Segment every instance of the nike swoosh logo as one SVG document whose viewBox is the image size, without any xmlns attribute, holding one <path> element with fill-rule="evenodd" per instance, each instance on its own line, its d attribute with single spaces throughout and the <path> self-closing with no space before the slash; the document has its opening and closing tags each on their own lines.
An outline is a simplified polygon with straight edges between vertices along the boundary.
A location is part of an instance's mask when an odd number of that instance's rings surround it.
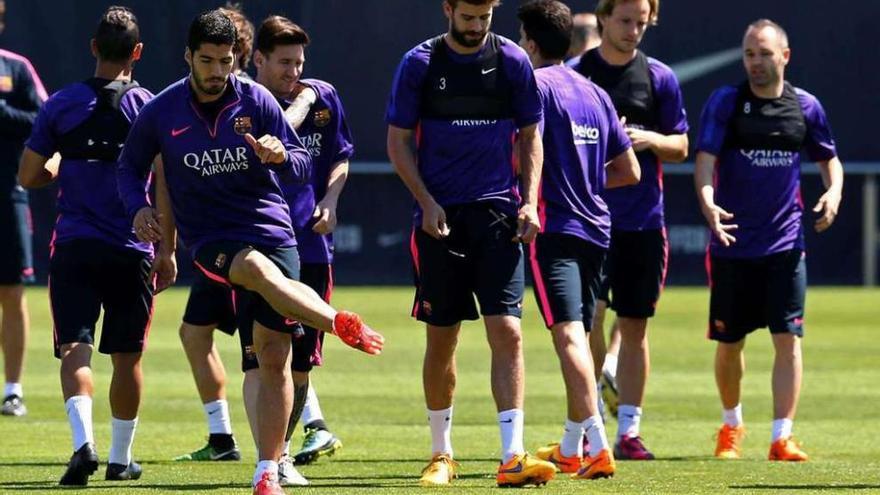
<svg viewBox="0 0 880 495">
<path fill-rule="evenodd" d="M 208 414 L 211 415 L 212 415 L 218 412 L 220 410 L 212 410 L 214 411 L 209 411 Z"/>
<path fill-rule="evenodd" d="M 681 85 L 700 78 L 729 65 L 742 58 L 742 48 L 736 47 L 693 58 L 671 65 L 671 68 L 676 75 Z"/>
<path fill-rule="evenodd" d="M 180 129 L 172 129 L 171 131 L 171 135 L 172 137 L 176 137 L 184 133 L 189 130 L 192 126 L 191 125 Z"/>
<path fill-rule="evenodd" d="M 486 75 L 493 72 L 493 71 L 497 70 L 497 66 L 496 68 L 486 69 L 482 69 L 481 71 L 482 75 Z"/>
<path fill-rule="evenodd" d="M 499 422 L 504 423 L 512 423 L 513 421 L 513 419 L 509 419 L 507 420 L 502 420 Z"/>
<path fill-rule="evenodd" d="M 298 322 L 295 320 L 289 319 L 285 319 L 284 324 L 287 326 L 292 326 L 297 324 Z"/>
<path fill-rule="evenodd" d="M 501 472 L 508 473 L 519 473 L 523 471 L 523 467 L 522 462 L 519 462 L 515 467 L 505 470 Z"/>
<path fill-rule="evenodd" d="M 211 453 L 211 458 L 212 460 L 216 460 L 233 452 L 234 450 L 235 449 L 231 449 L 229 450 L 215 454 Z"/>
</svg>

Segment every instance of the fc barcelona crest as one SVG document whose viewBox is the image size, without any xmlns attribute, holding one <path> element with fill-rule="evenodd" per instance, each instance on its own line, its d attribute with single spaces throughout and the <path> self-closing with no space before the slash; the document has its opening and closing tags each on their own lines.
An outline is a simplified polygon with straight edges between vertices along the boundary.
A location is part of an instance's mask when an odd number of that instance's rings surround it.
<svg viewBox="0 0 880 495">
<path fill-rule="evenodd" d="M 244 135 L 250 133 L 252 129 L 252 124 L 251 117 L 247 116 L 241 116 L 239 117 L 235 117 L 234 122 L 234 132 L 239 135 Z"/>
<path fill-rule="evenodd" d="M 322 127 L 326 126 L 330 123 L 332 116 L 330 109 L 324 109 L 315 112 L 315 114 L 313 122 L 316 127 Z"/>
</svg>

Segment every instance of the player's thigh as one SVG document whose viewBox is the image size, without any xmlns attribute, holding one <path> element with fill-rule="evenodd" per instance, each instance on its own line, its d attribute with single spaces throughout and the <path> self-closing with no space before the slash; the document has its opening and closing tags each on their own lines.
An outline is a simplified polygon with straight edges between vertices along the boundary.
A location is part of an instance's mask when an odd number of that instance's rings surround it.
<svg viewBox="0 0 880 495">
<path fill-rule="evenodd" d="M 709 267 L 710 275 L 710 303 L 708 335 L 710 339 L 725 343 L 733 343 L 741 341 L 746 335 L 758 328 L 765 326 L 763 293 L 755 284 L 761 277 L 754 272 L 760 271 L 760 263 L 753 260 L 715 257 L 710 257 Z"/>
<path fill-rule="evenodd" d="M 473 289 L 471 281 L 471 264 L 466 253 L 456 247 L 451 248 L 446 240 L 435 239 L 420 229 L 414 229 L 411 239 L 411 251 L 414 267 L 415 289 L 413 316 L 427 324 L 442 327 L 453 326 L 463 320 L 474 320 L 478 318 L 477 309 L 473 299 Z"/>
<path fill-rule="evenodd" d="M 665 278 L 668 254 L 665 235 L 662 230 L 648 230 L 650 231 L 630 232 L 613 231 L 611 248 L 609 253 L 610 261 L 610 282 L 612 298 L 611 305 L 619 317 L 640 318 L 650 318 L 654 315 Z"/>
<path fill-rule="evenodd" d="M 252 299 L 253 318 L 255 322 L 271 330 L 289 335 L 301 329 L 301 324 L 279 313 L 259 294 L 251 291 L 249 295 Z M 256 247 L 259 251 L 280 273 L 285 278 L 291 280 L 300 280 L 300 273 L 299 255 L 295 247 L 266 248 Z"/>
<path fill-rule="evenodd" d="M 583 320 L 584 316 L 582 312 L 583 300 L 583 290 L 578 261 L 578 254 L 573 237 L 561 234 L 539 234 L 533 243 L 529 246 L 531 267 L 534 280 L 534 289 L 539 309 L 548 329 L 559 323 Z"/>
<path fill-rule="evenodd" d="M 94 344 L 95 326 L 99 317 L 102 302 L 100 290 L 94 279 L 101 274 L 91 262 L 96 254 L 85 245 L 78 241 L 70 241 L 55 246 L 50 260 L 49 273 L 49 296 L 53 322 L 53 339 L 56 358 L 60 356 L 59 351 L 62 345 L 74 343 Z"/>
<path fill-rule="evenodd" d="M 508 316 L 521 317 L 525 282 L 524 267 L 524 257 L 522 245 L 513 240 L 516 236 L 516 218 L 493 207 L 485 205 L 478 205 L 466 216 L 469 241 L 470 261 L 472 269 L 474 291 L 479 302 L 481 314 L 485 316 Z"/>
<path fill-rule="evenodd" d="M 768 260 L 766 293 L 767 305 L 767 317 L 770 333 L 791 333 L 802 337 L 807 279 L 806 267 L 804 254 L 802 250 L 797 249 L 772 255 Z"/>
<path fill-rule="evenodd" d="M 142 352 L 145 347 L 153 312 L 153 286 L 150 274 L 152 261 L 148 255 L 130 250 L 122 250 L 106 260 L 112 262 L 114 270 L 109 270 L 103 275 L 102 293 L 104 316 L 99 348 L 99 352 L 107 354 Z"/>
</svg>

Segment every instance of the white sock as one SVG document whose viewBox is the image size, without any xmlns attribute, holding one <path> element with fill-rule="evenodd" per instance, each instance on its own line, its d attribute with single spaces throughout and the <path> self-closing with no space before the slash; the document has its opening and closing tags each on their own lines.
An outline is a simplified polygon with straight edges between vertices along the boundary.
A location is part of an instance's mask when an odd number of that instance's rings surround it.
<svg viewBox="0 0 880 495">
<path fill-rule="evenodd" d="M 523 442 L 524 418 L 524 411 L 520 409 L 512 409 L 510 410 L 502 411 L 498 413 L 498 418 L 500 429 L 502 444 L 502 459 L 504 463 L 509 462 L 514 456 L 525 453 Z"/>
<path fill-rule="evenodd" d="M 263 473 L 268 472 L 273 479 L 278 480 L 278 464 L 276 461 L 268 460 L 260 460 L 257 465 L 254 476 L 252 482 L 252 486 L 256 486 L 258 482 L 262 479 Z"/>
<path fill-rule="evenodd" d="M 208 422 L 209 430 L 209 434 L 232 434 L 231 420 L 229 412 L 228 401 L 220 399 L 216 401 L 210 402 L 203 405 Z"/>
<path fill-rule="evenodd" d="M 5 387 L 4 397 L 7 397 L 11 395 L 15 395 L 23 398 L 23 388 L 21 383 L 15 382 L 6 382 Z"/>
<path fill-rule="evenodd" d="M 793 420 L 786 418 L 774 419 L 772 425 L 772 442 L 775 442 L 780 439 L 792 437 Z"/>
<path fill-rule="evenodd" d="M 131 420 L 123 420 L 112 417 L 111 424 L 112 428 L 111 443 L 108 462 L 114 464 L 119 464 L 127 466 L 131 463 L 132 457 L 131 451 L 136 428 L 138 421 L 137 417 Z"/>
<path fill-rule="evenodd" d="M 560 444 L 560 451 L 563 456 L 568 457 L 581 457 L 582 452 L 583 430 L 581 423 L 566 419 L 564 426 L 564 432 Z"/>
<path fill-rule="evenodd" d="M 92 397 L 83 395 L 69 397 L 65 404 L 69 423 L 71 427 L 73 439 L 73 450 L 77 452 L 85 443 L 90 443 L 94 444 L 94 439 L 92 423 Z"/>
<path fill-rule="evenodd" d="M 609 373 L 612 377 L 616 377 L 618 362 L 618 356 L 613 354 L 606 354 L 604 362 L 602 367 L 602 371 Z"/>
<path fill-rule="evenodd" d="M 620 405 L 618 409 L 618 438 L 623 437 L 632 437 L 639 436 L 640 432 L 640 423 L 642 411 L 641 407 L 630 405 Z"/>
<path fill-rule="evenodd" d="M 432 441 L 432 455 L 444 453 L 452 457 L 453 451 L 451 441 L 451 432 L 453 412 L 453 408 L 451 405 L 449 408 L 435 411 L 428 410 L 428 417 Z"/>
<path fill-rule="evenodd" d="M 324 419 L 316 393 L 313 385 L 310 383 L 301 419 L 301 422 L 305 427 L 315 421 Z"/>
<path fill-rule="evenodd" d="M 289 455 L 290 447 L 290 440 L 286 440 L 283 445 L 283 450 L 282 455 Z"/>
<path fill-rule="evenodd" d="M 736 405 L 733 409 L 723 409 L 722 419 L 724 424 L 733 427 L 737 427 L 743 424 L 743 420 L 742 407 L 741 403 Z"/>
<path fill-rule="evenodd" d="M 590 457 L 596 457 L 601 451 L 609 448 L 609 446 L 603 421 L 600 415 L 595 415 L 585 420 L 581 425 L 582 428 L 586 433 L 589 444 L 589 453 Z"/>
</svg>

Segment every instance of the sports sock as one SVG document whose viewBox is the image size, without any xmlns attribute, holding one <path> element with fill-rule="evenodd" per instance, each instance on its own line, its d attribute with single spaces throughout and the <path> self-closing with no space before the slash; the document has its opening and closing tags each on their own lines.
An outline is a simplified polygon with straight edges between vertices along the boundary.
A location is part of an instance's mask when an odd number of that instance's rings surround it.
<svg viewBox="0 0 880 495">
<path fill-rule="evenodd" d="M 586 434 L 589 445 L 589 453 L 590 457 L 596 457 L 601 451 L 609 448 L 609 446 L 603 421 L 600 415 L 595 415 L 585 420 L 581 425 Z"/>
<path fill-rule="evenodd" d="M 84 395 L 70 397 L 66 402 L 66 409 L 69 422 L 72 431 L 73 443 L 73 450 L 77 452 L 85 443 L 90 443 L 94 444 L 94 439 L 92 423 L 92 398 Z"/>
<path fill-rule="evenodd" d="M 232 435 L 232 430 L 228 404 L 226 400 L 221 399 L 216 401 L 210 402 L 203 405 L 208 423 L 210 434 L 223 434 Z"/>
<path fill-rule="evenodd" d="M 278 464 L 276 461 L 268 460 L 260 460 L 257 465 L 254 476 L 252 482 L 252 486 L 256 486 L 257 483 L 261 480 L 264 473 L 266 472 L 270 473 L 271 477 L 276 480 L 278 479 Z"/>
<path fill-rule="evenodd" d="M 774 419 L 772 425 L 772 442 L 776 442 L 777 440 L 791 437 L 793 426 L 793 419 L 782 418 L 780 419 Z"/>
<path fill-rule="evenodd" d="M 13 395 L 23 398 L 23 388 L 21 383 L 15 382 L 5 382 L 5 388 L 4 397 L 7 397 Z"/>
<path fill-rule="evenodd" d="M 580 457 L 582 448 L 583 434 L 583 429 L 581 423 L 566 419 L 564 426 L 564 432 L 560 444 L 560 451 L 563 456 L 568 457 Z"/>
<path fill-rule="evenodd" d="M 453 451 L 451 441 L 451 432 L 453 412 L 453 408 L 451 405 L 449 408 L 435 411 L 428 410 L 428 417 L 432 441 L 432 455 L 444 453 L 452 457 Z"/>
<path fill-rule="evenodd" d="M 131 450 L 138 420 L 137 418 L 130 420 L 123 420 L 112 417 L 111 424 L 112 429 L 111 442 L 111 446 L 108 459 L 109 463 L 127 466 L 131 463 L 132 457 Z"/>
<path fill-rule="evenodd" d="M 315 391 L 314 386 L 310 385 L 303 410 L 301 418 L 303 425 L 309 425 L 315 421 L 324 419 L 318 399 Z"/>
<path fill-rule="evenodd" d="M 733 427 L 737 427 L 743 424 L 742 403 L 736 405 L 733 409 L 723 409 L 722 419 L 724 424 Z"/>
<path fill-rule="evenodd" d="M 603 373 L 607 373 L 616 378 L 617 369 L 618 361 L 618 356 L 613 354 L 606 354 L 605 359 L 603 363 L 602 369 Z"/>
<path fill-rule="evenodd" d="M 640 423 L 642 411 L 641 407 L 630 405 L 625 405 L 621 404 L 618 409 L 618 438 L 626 436 L 627 437 L 635 437 L 640 435 Z"/>
<path fill-rule="evenodd" d="M 282 455 L 285 456 L 289 455 L 290 449 L 290 440 L 286 440 L 283 445 L 283 448 Z"/>
<path fill-rule="evenodd" d="M 504 463 L 509 462 L 514 456 L 526 452 L 523 446 L 524 412 L 520 409 L 511 409 L 497 413 L 500 430 L 502 443 L 502 458 Z"/>
</svg>

